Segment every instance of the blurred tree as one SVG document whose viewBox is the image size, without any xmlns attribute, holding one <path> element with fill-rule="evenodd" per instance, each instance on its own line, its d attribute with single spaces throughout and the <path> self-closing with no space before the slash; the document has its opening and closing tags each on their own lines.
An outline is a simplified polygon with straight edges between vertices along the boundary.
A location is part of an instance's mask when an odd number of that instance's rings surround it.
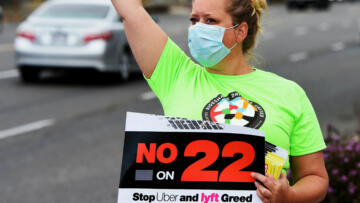
<svg viewBox="0 0 360 203">
<path fill-rule="evenodd" d="M 4 12 L 5 20 L 10 21 L 18 21 L 23 19 L 33 10 L 43 2 L 46 0 L 0 0 L 0 5 L 4 7 Z"/>
</svg>

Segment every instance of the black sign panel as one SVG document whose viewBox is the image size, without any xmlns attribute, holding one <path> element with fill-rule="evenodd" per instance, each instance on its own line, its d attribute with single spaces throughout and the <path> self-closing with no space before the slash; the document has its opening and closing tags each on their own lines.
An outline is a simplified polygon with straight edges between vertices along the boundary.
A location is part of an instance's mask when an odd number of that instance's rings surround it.
<svg viewBox="0 0 360 203">
<path fill-rule="evenodd" d="M 254 183 L 256 181 L 249 176 L 251 172 L 265 173 L 264 165 L 265 161 L 264 155 L 265 141 L 264 137 L 251 135 L 226 133 L 194 132 L 141 132 L 132 131 L 126 132 L 125 137 L 122 168 L 119 188 L 141 188 L 164 189 L 205 189 L 228 190 L 256 190 Z"/>
</svg>

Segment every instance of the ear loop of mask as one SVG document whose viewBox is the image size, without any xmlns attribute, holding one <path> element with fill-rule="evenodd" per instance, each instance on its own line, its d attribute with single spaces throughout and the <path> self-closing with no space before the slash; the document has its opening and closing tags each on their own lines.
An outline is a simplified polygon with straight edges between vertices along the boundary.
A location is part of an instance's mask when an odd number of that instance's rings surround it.
<svg viewBox="0 0 360 203">
<path fill-rule="evenodd" d="M 239 26 L 239 24 L 237 24 L 231 27 L 227 28 L 226 29 L 226 30 L 235 28 Z M 229 49 L 231 50 L 237 46 L 238 44 L 238 42 L 237 42 Z"/>
</svg>

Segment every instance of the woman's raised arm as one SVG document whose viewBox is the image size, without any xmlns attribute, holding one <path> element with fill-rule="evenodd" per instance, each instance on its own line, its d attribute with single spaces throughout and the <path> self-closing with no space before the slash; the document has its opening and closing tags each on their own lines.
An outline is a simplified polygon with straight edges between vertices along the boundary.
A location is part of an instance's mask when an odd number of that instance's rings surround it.
<svg viewBox="0 0 360 203">
<path fill-rule="evenodd" d="M 113 4 L 121 18 L 122 18 L 125 30 L 126 36 L 133 54 L 138 64 L 144 75 L 149 79 L 153 73 L 162 53 L 167 41 L 168 36 L 154 21 L 144 8 L 141 0 L 112 0 Z"/>
</svg>

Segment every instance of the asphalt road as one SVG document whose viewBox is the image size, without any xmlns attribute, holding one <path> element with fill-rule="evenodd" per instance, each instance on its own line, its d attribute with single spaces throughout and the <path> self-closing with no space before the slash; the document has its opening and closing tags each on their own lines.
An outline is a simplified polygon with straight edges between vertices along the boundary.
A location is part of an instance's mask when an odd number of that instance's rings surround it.
<svg viewBox="0 0 360 203">
<path fill-rule="evenodd" d="M 135 75 L 127 82 L 118 82 L 115 77 L 85 73 L 79 73 L 58 77 L 50 77 L 37 84 L 21 84 L 14 68 L 12 41 L 16 25 L 6 24 L 4 32 L 0 36 L 0 195 L 0 202 L 8 203 L 13 202 L 41 203 L 56 202 L 116 202 L 126 111 L 162 114 L 161 105 L 151 92 L 141 75 Z M 309 11 L 288 13 L 282 6 L 272 6 L 264 21 L 265 26 L 264 35 L 260 37 L 259 45 L 256 54 L 258 61 L 253 63 L 256 67 L 273 72 L 297 82 L 305 89 L 315 108 L 322 127 L 328 123 L 332 123 L 344 129 L 354 128 L 356 123 L 353 108 L 354 101 L 360 101 L 360 58 L 360 14 L 360 4 L 336 4 L 330 11 L 324 12 Z M 182 12 L 160 16 L 160 24 L 175 41 L 186 50 L 188 15 Z"/>
</svg>

